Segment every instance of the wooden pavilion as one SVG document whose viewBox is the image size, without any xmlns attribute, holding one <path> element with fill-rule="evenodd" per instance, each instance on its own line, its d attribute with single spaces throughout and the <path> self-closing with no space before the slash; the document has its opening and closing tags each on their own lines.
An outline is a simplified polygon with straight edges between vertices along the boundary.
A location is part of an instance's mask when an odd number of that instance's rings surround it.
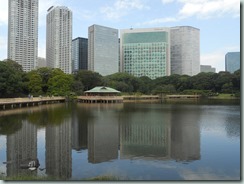
<svg viewBox="0 0 244 184">
<path fill-rule="evenodd" d="M 99 87 L 95 87 L 92 89 L 84 92 L 85 94 L 85 96 L 82 96 L 78 97 L 78 101 L 80 102 L 87 103 L 119 103 L 123 102 L 123 97 L 117 95 L 121 94 L 120 93 L 120 91 L 114 89 L 109 87 L 101 86 L 97 86 Z"/>
</svg>

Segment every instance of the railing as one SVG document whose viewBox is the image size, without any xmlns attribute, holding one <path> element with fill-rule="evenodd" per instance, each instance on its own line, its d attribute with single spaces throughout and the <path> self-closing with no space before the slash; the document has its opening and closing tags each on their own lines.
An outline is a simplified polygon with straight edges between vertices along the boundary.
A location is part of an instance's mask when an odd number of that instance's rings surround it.
<svg viewBox="0 0 244 184">
<path fill-rule="evenodd" d="M 117 96 L 80 96 L 76 98 L 78 99 L 89 100 L 93 99 L 91 100 L 101 100 L 99 99 L 108 100 L 115 100 L 119 99 L 123 100 L 123 97 Z"/>
<path fill-rule="evenodd" d="M 66 99 L 63 97 L 31 97 L 29 98 L 0 98 L 0 104 L 7 104 L 24 103 L 35 102 L 50 101 L 62 101 Z"/>
</svg>

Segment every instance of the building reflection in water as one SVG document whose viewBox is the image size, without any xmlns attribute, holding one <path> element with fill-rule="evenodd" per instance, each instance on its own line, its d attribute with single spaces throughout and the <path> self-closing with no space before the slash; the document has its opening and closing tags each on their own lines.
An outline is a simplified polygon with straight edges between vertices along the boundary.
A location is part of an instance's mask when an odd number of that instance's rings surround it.
<svg viewBox="0 0 244 184">
<path fill-rule="evenodd" d="M 199 160 L 200 158 L 200 129 L 199 120 L 200 112 L 198 108 L 193 109 L 195 108 L 194 107 L 190 109 L 184 108 L 177 108 L 175 105 L 173 109 L 172 107 L 172 113 L 176 114 L 172 116 L 171 127 L 171 158 L 177 161 L 190 161 Z"/>
<path fill-rule="evenodd" d="M 87 124 L 82 125 L 78 123 L 82 117 L 78 120 L 73 120 L 72 129 L 72 134 L 73 149 L 78 150 L 82 148 L 82 143 L 85 149 L 86 138 L 83 136 L 88 136 L 88 161 L 91 163 L 98 163 L 112 160 L 118 158 L 118 146 L 120 150 L 120 159 L 135 159 L 137 158 L 151 160 L 157 159 L 162 160 L 191 161 L 200 159 L 200 127 L 198 120 L 201 112 L 196 110 L 192 115 L 192 112 L 181 108 L 181 111 L 177 111 L 177 106 L 173 105 L 167 106 L 166 110 L 159 111 L 154 109 L 146 108 L 137 110 L 133 109 L 125 110 L 122 104 L 117 110 L 114 106 L 107 104 L 90 104 L 82 108 L 90 113 L 90 118 L 87 119 Z M 88 129 L 86 133 L 86 128 Z"/>
<path fill-rule="evenodd" d="M 66 118 L 68 119 L 64 119 L 63 123 L 62 123 L 58 125 L 47 125 L 46 130 L 46 174 L 49 176 L 61 179 L 67 179 L 71 178 L 72 174 L 72 166 L 71 149 L 72 151 L 71 142 L 71 118 Z"/>
<path fill-rule="evenodd" d="M 101 104 L 98 106 L 94 106 L 93 110 L 93 118 L 89 121 L 88 128 L 88 161 L 91 163 L 99 163 L 119 158 L 118 157 L 118 152 L 119 138 L 118 134 L 119 130 L 118 121 L 118 117 L 115 111 L 119 109 L 117 108 L 121 108 L 124 106 L 121 104 L 114 105 L 108 104 Z"/>
<path fill-rule="evenodd" d="M 73 114 L 72 123 L 72 149 L 79 151 L 83 149 L 87 149 L 87 139 L 88 133 L 87 129 L 88 129 L 87 125 L 87 121 L 85 120 L 79 120 L 78 116 L 79 115 L 75 113 Z"/>
<path fill-rule="evenodd" d="M 154 112 L 149 110 L 149 111 L 143 110 L 145 111 L 140 111 L 122 115 L 120 119 L 120 159 L 132 159 L 136 158 L 145 159 L 158 159 L 162 160 L 170 158 L 170 123 L 171 115 L 167 113 L 162 116 L 162 114 Z"/>
<path fill-rule="evenodd" d="M 20 123 L 22 123 L 22 128 L 13 134 L 9 135 L 7 135 L 7 177 L 12 176 L 29 175 L 33 176 L 37 175 L 37 171 L 31 171 L 27 169 L 22 169 L 20 168 L 20 164 L 27 160 L 34 159 L 38 158 L 37 157 L 37 129 L 36 125 L 32 124 L 31 124 L 26 120 L 24 120 Z"/>
<path fill-rule="evenodd" d="M 130 113 L 126 113 L 120 117 L 120 154 L 122 159 L 135 159 L 139 157 L 141 159 L 156 159 L 163 160 L 172 159 L 178 161 L 191 161 L 200 159 L 200 128 L 198 120 L 200 115 L 197 110 L 193 115 L 192 112 L 183 109 L 179 112 L 175 113 L 174 105 L 168 107 L 169 109 L 161 112 L 152 110 L 153 111 L 147 110 Z"/>
<path fill-rule="evenodd" d="M 52 177 L 62 179 L 70 179 L 72 175 L 72 148 L 78 151 L 82 149 L 88 149 L 88 162 L 93 163 L 100 163 L 118 159 L 120 149 L 120 159 L 128 159 L 161 160 L 191 161 L 200 159 L 200 132 L 199 117 L 201 111 L 193 108 L 179 108 L 175 105 L 166 106 L 165 109 L 159 108 L 157 109 L 145 106 L 128 109 L 122 104 L 86 104 L 72 110 L 72 115 L 63 119 L 61 124 L 47 124 L 46 129 L 46 174 Z M 37 129 L 36 125 L 30 124 L 25 119 L 22 123 L 22 128 L 13 134 L 7 136 L 7 176 L 21 175 L 30 173 L 29 170 L 24 170 L 19 167 L 21 161 L 31 158 L 37 158 Z M 32 171 L 31 174 L 36 175 L 38 171 Z"/>
</svg>

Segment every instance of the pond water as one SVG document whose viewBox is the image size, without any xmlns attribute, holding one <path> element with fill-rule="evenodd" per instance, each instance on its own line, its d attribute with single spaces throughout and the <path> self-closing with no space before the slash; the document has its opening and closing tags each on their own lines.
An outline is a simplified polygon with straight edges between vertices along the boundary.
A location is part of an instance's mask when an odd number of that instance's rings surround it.
<svg viewBox="0 0 244 184">
<path fill-rule="evenodd" d="M 0 176 L 9 177 L 24 175 L 31 175 L 63 180 L 82 180 L 102 176 L 108 176 L 120 180 L 236 180 L 240 180 L 240 120 L 240 102 L 227 103 L 210 101 L 206 102 L 192 101 L 193 102 L 149 103 L 96 104 L 69 103 L 46 105 L 28 108 L 0 111 Z M 38 158 L 40 165 L 37 170 L 21 169 L 20 165 L 24 160 Z"/>
</svg>

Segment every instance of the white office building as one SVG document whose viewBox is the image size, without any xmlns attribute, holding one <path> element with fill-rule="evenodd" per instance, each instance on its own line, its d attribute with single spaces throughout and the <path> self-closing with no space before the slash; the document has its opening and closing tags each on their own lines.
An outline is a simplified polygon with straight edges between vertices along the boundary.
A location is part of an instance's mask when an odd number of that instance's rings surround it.
<svg viewBox="0 0 244 184">
<path fill-rule="evenodd" d="M 171 30 L 171 74 L 187 75 L 192 76 L 197 74 L 200 73 L 200 30 L 196 28 L 188 26 L 179 26 L 177 27 L 172 27 Z"/>
<path fill-rule="evenodd" d="M 48 12 L 46 22 L 47 29 L 46 34 L 46 56 L 47 66 L 51 68 L 59 68 L 64 72 L 68 74 L 72 73 L 72 62 L 71 58 L 72 44 L 72 12 L 66 7 L 62 6 L 58 6 L 56 7 L 52 7 L 48 9 Z"/>
<path fill-rule="evenodd" d="M 106 27 L 97 25 L 93 25 L 88 28 L 88 70 L 96 72 L 104 76 L 119 72 L 118 65 L 118 46 L 118 30 L 116 29 Z"/>
<path fill-rule="evenodd" d="M 8 31 L 8 58 L 15 61 L 22 66 L 23 70 L 27 72 L 32 70 L 36 68 L 37 63 L 38 51 L 38 0 L 9 0 Z"/>
</svg>

